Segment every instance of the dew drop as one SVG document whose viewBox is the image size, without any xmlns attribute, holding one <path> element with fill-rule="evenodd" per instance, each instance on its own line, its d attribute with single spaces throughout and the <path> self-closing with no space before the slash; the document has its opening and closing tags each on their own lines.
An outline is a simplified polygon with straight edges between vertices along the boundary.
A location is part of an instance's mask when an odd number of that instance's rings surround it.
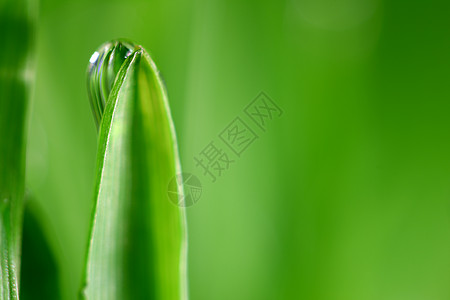
<svg viewBox="0 0 450 300">
<path fill-rule="evenodd" d="M 87 82 L 89 98 L 97 127 L 99 127 L 100 121 L 110 93 L 117 75 L 122 65 L 128 56 L 130 56 L 138 47 L 129 41 L 123 40 L 115 40 L 102 44 L 90 57 L 87 74 Z"/>
</svg>

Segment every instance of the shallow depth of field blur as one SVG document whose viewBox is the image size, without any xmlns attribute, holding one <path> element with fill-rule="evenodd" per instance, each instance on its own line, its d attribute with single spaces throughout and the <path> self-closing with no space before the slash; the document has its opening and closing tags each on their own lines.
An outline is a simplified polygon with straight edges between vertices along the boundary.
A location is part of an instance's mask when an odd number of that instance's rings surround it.
<svg viewBox="0 0 450 300">
<path fill-rule="evenodd" d="M 36 52 L 36 76 L 31 107 L 27 162 L 27 189 L 34 195 L 48 221 L 46 227 L 62 270 L 65 299 L 75 299 L 80 281 L 92 204 L 96 147 L 96 130 L 87 97 L 85 72 L 91 54 L 103 42 L 116 38 L 128 38 L 142 45 L 151 53 L 165 80 L 178 137 L 183 169 L 198 176 L 202 183 L 203 193 L 198 203 L 188 208 L 190 299 L 195 300 L 335 299 L 356 300 L 437 300 L 450 298 L 450 106 L 450 6 L 446 1 L 328 0 L 270 0 L 258 1 L 224 0 L 205 1 L 159 0 L 154 1 L 40 0 Z M 248 121 L 259 137 L 239 157 L 225 147 L 218 136 L 236 117 L 245 116 L 244 109 L 263 90 L 284 112 L 271 120 L 264 131 Z M 193 160 L 212 141 L 234 160 L 214 183 Z"/>
</svg>

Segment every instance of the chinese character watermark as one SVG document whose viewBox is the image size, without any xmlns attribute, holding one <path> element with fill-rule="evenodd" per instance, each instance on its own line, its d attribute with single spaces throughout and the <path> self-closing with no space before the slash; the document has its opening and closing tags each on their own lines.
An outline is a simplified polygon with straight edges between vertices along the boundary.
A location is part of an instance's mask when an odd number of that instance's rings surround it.
<svg viewBox="0 0 450 300">
<path fill-rule="evenodd" d="M 260 92 L 260 93 L 244 110 L 247 115 L 264 131 L 266 131 L 266 127 L 269 121 L 273 120 L 275 117 L 279 117 L 284 113 L 273 100 L 264 92 Z"/>
<path fill-rule="evenodd" d="M 260 92 L 244 109 L 241 113 L 237 116 L 213 139 L 196 155 L 193 158 L 196 168 L 200 169 L 202 175 L 213 183 L 234 165 L 242 155 L 267 129 L 271 121 L 282 116 L 283 111 L 265 92 Z M 183 173 L 175 176 L 169 183 L 168 192 L 169 199 L 175 204 L 179 206 L 186 207 L 193 205 L 199 200 L 202 194 L 202 186 L 199 178 L 190 173 Z M 184 184 L 184 195 L 182 192 Z"/>
<path fill-rule="evenodd" d="M 256 133 L 239 117 L 237 117 L 219 134 L 219 138 L 238 156 L 240 156 L 258 137 Z"/>
<path fill-rule="evenodd" d="M 234 160 L 230 160 L 227 153 L 223 151 L 224 150 L 215 146 L 214 142 L 210 142 L 199 154 L 199 156 L 193 157 L 196 163 L 196 167 L 201 167 L 203 170 L 203 175 L 207 175 L 211 178 L 212 182 L 215 182 L 217 178 L 221 176 L 223 171 L 228 170 L 231 163 L 235 162 Z"/>
<path fill-rule="evenodd" d="M 260 92 L 244 109 L 242 113 L 234 118 L 218 135 L 218 140 L 213 139 L 197 156 L 194 156 L 195 166 L 201 168 L 203 176 L 208 177 L 212 182 L 216 182 L 217 178 L 230 168 L 231 164 L 236 162 L 241 156 L 259 137 L 256 131 L 265 132 L 270 122 L 276 118 L 280 117 L 283 113 L 282 109 L 264 92 Z M 223 147 L 217 144 L 223 144 Z"/>
</svg>

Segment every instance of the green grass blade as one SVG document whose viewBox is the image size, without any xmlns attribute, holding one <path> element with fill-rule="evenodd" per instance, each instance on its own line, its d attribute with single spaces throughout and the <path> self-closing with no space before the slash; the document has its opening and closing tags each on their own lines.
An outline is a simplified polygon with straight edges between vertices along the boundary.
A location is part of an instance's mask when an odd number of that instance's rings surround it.
<svg viewBox="0 0 450 300">
<path fill-rule="evenodd" d="M 143 48 L 137 47 L 131 51 L 118 72 L 103 112 L 99 130 L 99 146 L 97 160 L 97 179 L 95 191 L 95 205 L 82 294 L 82 298 L 95 300 L 134 299 L 183 300 L 187 299 L 186 283 L 186 246 L 184 209 L 174 205 L 167 199 L 167 187 L 171 178 L 180 172 L 180 167 L 175 136 L 165 90 L 154 64 Z"/>
<path fill-rule="evenodd" d="M 45 221 L 45 219 L 33 202 L 27 202 L 25 206 L 23 229 L 22 250 L 21 263 L 20 290 L 20 300 L 27 300 L 43 299 L 48 300 L 57 300 L 61 299 L 61 294 L 59 276 L 59 269 L 53 252 L 43 225 Z"/>
<path fill-rule="evenodd" d="M 28 54 L 32 39 L 32 23 L 29 14 L 29 6 L 27 2 L 21 0 L 9 1 L 1 0 L 0 5 L 0 134 L 0 299 L 18 299 L 21 238 L 23 207 L 25 163 L 26 115 L 28 94 L 27 71 Z"/>
</svg>

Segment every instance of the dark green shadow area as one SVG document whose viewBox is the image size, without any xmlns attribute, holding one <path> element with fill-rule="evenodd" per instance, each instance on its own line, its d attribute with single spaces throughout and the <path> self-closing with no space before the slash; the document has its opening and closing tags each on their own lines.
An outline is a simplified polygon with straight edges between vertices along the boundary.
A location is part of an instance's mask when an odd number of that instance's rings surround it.
<svg viewBox="0 0 450 300">
<path fill-rule="evenodd" d="M 35 300 L 42 299 L 44 300 L 61 299 L 61 297 L 58 266 L 42 225 L 43 224 L 41 220 L 45 220 L 39 210 L 35 208 L 35 205 L 31 205 L 28 202 L 25 209 L 24 218 L 21 273 L 20 284 L 20 300 L 26 300 L 31 299 Z"/>
</svg>

